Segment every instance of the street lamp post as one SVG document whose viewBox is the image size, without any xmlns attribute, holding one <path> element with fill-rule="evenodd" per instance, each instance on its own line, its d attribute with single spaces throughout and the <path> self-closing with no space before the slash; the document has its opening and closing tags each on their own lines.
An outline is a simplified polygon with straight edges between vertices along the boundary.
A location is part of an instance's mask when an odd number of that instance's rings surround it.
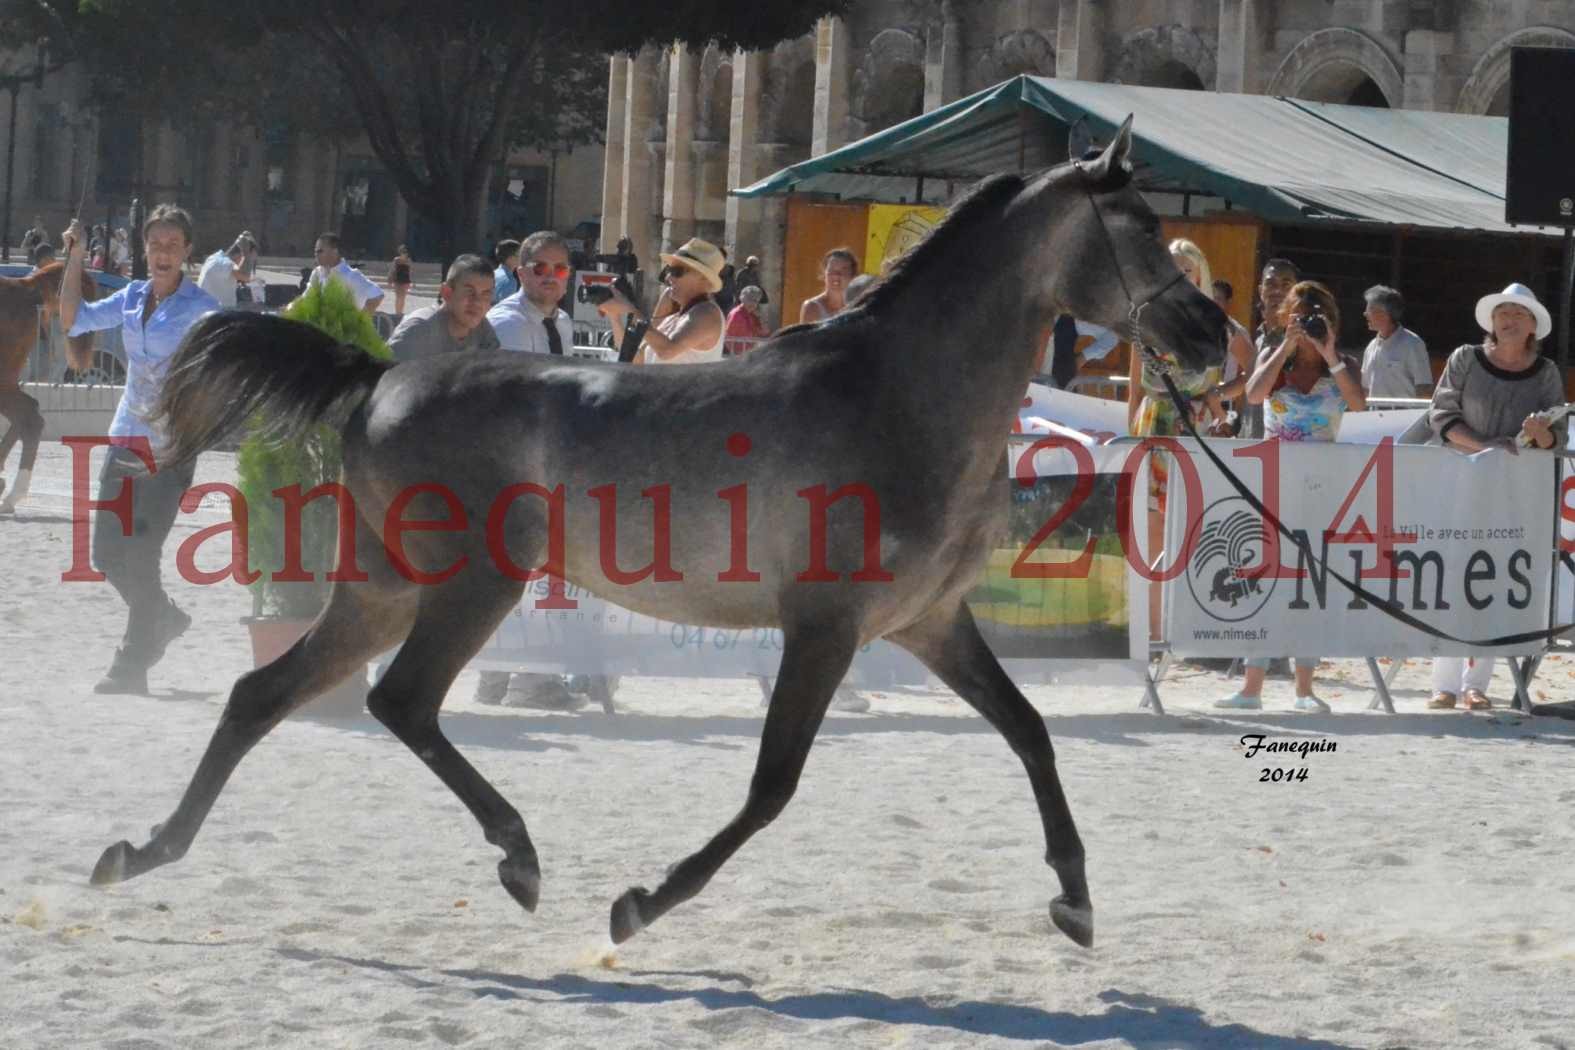
<svg viewBox="0 0 1575 1050">
<path fill-rule="evenodd" d="M 14 77 L 7 77 L 4 82 L 10 93 L 6 165 L 6 180 L 3 209 L 3 223 L 0 223 L 0 261 L 10 262 L 12 200 L 14 179 L 14 164 L 19 84 Z"/>
</svg>

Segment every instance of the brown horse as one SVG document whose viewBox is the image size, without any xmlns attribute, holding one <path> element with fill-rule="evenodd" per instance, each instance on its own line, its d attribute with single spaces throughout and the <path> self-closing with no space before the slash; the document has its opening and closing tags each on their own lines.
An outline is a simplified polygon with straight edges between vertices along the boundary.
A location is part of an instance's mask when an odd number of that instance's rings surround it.
<svg viewBox="0 0 1575 1050">
<path fill-rule="evenodd" d="M 22 278 L 0 277 L 0 413 L 10 424 L 0 444 L 0 515 L 10 514 L 26 496 L 45 421 L 37 400 L 20 390 L 20 379 L 29 357 L 38 340 L 41 327 L 58 315 L 59 296 L 65 264 L 56 261 Z M 95 338 L 90 334 L 67 340 L 68 365 L 79 370 L 89 367 Z M 13 447 L 20 439 L 22 450 L 17 480 L 7 494 L 3 468 Z M 85 270 L 81 277 L 83 301 L 98 299 L 98 285 Z"/>
</svg>

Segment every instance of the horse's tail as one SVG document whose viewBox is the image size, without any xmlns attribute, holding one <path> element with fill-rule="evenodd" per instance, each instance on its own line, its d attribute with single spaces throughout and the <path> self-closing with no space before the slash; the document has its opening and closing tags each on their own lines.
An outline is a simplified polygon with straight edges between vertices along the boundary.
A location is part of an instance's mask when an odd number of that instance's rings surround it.
<svg viewBox="0 0 1575 1050">
<path fill-rule="evenodd" d="M 354 346 L 345 345 L 310 325 L 265 314 L 231 311 L 206 316 L 190 329 L 170 364 L 155 415 L 168 440 L 164 455 L 169 463 L 181 463 L 212 447 L 258 416 L 266 439 L 287 439 L 320 422 L 340 425 L 366 398 L 391 363 L 380 361 Z"/>
</svg>

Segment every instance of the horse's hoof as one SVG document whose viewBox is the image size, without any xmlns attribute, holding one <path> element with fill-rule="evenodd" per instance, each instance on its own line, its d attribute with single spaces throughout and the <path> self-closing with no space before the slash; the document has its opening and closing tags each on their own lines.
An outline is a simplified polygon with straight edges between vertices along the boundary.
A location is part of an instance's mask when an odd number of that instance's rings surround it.
<svg viewBox="0 0 1575 1050">
<path fill-rule="evenodd" d="M 622 944 L 641 931 L 646 925 L 642 906 L 651 898 L 649 893 L 644 887 L 637 887 L 629 890 L 614 903 L 611 910 L 610 931 L 612 941 L 616 944 Z"/>
<path fill-rule="evenodd" d="M 1065 896 L 1057 896 L 1049 905 L 1050 917 L 1055 926 L 1081 947 L 1088 948 L 1093 947 L 1093 915 L 1091 905 L 1085 903 L 1080 905 L 1071 903 Z"/>
<path fill-rule="evenodd" d="M 539 869 L 534 857 L 519 859 L 505 857 L 498 865 L 499 878 L 503 886 L 518 903 L 528 912 L 534 913 L 539 900 L 540 880 Z"/>
<path fill-rule="evenodd" d="M 122 840 L 107 849 L 96 864 L 90 878 L 90 884 L 100 886 L 113 884 L 125 881 L 129 864 L 136 850 L 129 842 Z"/>
</svg>

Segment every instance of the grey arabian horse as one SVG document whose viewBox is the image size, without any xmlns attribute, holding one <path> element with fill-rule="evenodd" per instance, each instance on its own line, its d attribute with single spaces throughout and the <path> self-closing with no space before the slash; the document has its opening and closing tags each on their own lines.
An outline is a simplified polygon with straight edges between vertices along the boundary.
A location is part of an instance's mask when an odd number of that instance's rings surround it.
<svg viewBox="0 0 1575 1050">
<path fill-rule="evenodd" d="M 1002 733 L 1027 769 L 1061 892 L 1050 904 L 1051 920 L 1079 945 L 1092 944 L 1093 920 L 1081 843 L 1060 784 L 1046 725 L 993 657 L 964 603 L 1006 518 L 1004 442 L 1052 319 L 1062 311 L 1124 331 L 1136 315 L 1144 341 L 1170 350 L 1184 368 L 1223 360 L 1225 315 L 1179 275 L 1159 237 L 1159 223 L 1130 183 L 1130 120 L 1098 159 L 1029 176 L 987 179 L 855 309 L 819 325 L 793 327 L 741 360 L 681 368 L 629 368 L 531 355 L 450 356 L 390 368 L 289 320 L 221 313 L 195 326 L 172 366 L 162 404 L 174 460 L 195 454 L 261 411 L 286 433 L 320 420 L 343 428 L 345 488 L 354 501 L 358 551 L 393 550 L 394 558 L 362 557 L 365 581 L 335 584 L 327 607 L 304 637 L 277 660 L 238 679 L 184 799 L 142 848 L 120 841 L 99 860 L 92 881 L 112 884 L 182 857 L 240 759 L 287 715 L 398 642 L 404 644 L 366 706 L 455 793 L 502 852 L 500 881 L 527 911 L 539 901 L 539 861 L 521 815 L 462 757 L 442 732 L 437 715 L 449 686 L 525 592 L 524 569 L 549 563 L 564 578 L 632 610 L 669 620 L 728 628 L 781 627 L 785 645 L 744 807 L 700 849 L 671 867 L 655 890 L 631 888 L 611 906 L 611 938 L 621 943 L 700 890 L 750 837 L 768 825 L 789 802 L 832 696 L 860 645 L 884 637 L 908 649 Z M 447 525 L 402 533 L 387 524 L 391 504 L 397 516 Z"/>
</svg>

